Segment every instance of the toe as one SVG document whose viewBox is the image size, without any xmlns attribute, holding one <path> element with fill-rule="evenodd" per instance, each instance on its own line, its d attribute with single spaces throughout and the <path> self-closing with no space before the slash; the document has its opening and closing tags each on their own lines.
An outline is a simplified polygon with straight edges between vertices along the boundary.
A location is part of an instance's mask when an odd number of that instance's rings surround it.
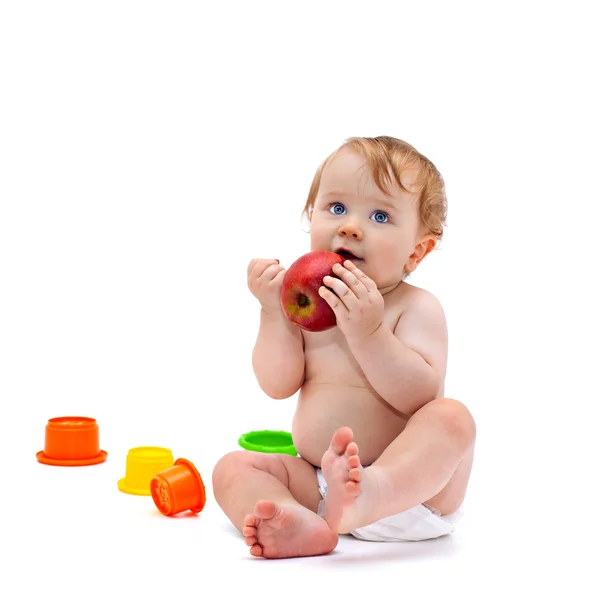
<svg viewBox="0 0 600 600">
<path fill-rule="evenodd" d="M 245 544 L 249 546 L 252 546 L 256 544 L 257 542 L 257 538 L 254 536 L 246 536 L 245 539 Z"/>
<path fill-rule="evenodd" d="M 252 555 L 257 557 L 262 556 L 262 548 L 260 545 L 256 544 L 250 548 L 250 552 Z"/>
<path fill-rule="evenodd" d="M 349 479 L 356 482 L 360 482 L 362 479 L 362 473 L 361 469 L 357 468 L 353 468 L 349 470 Z"/>
<path fill-rule="evenodd" d="M 249 527 L 256 527 L 258 524 L 258 518 L 254 515 L 247 515 L 244 520 L 244 526 Z"/>
<path fill-rule="evenodd" d="M 347 447 L 346 452 L 347 456 L 349 457 L 358 455 L 358 447 L 356 443 L 354 442 L 350 442 Z"/>
<path fill-rule="evenodd" d="M 270 519 L 274 517 L 277 510 L 277 506 L 274 502 L 265 500 L 260 500 L 256 505 L 255 509 L 258 516 L 263 519 Z"/>
<path fill-rule="evenodd" d="M 352 430 L 348 427 L 342 427 L 337 429 L 333 435 L 331 443 L 331 448 L 336 454 L 341 455 L 347 450 L 348 446 L 352 440 L 353 436 Z"/>
<path fill-rule="evenodd" d="M 256 535 L 256 527 L 252 526 L 245 526 L 242 531 L 243 535 L 247 537 Z"/>
<path fill-rule="evenodd" d="M 346 491 L 350 494 L 355 495 L 359 493 L 360 491 L 360 486 L 358 482 L 354 481 L 350 481 L 346 482 Z"/>
<path fill-rule="evenodd" d="M 355 456 L 350 456 L 348 459 L 348 465 L 350 469 L 356 469 L 360 467 L 360 460 L 358 456 L 354 455 Z"/>
</svg>

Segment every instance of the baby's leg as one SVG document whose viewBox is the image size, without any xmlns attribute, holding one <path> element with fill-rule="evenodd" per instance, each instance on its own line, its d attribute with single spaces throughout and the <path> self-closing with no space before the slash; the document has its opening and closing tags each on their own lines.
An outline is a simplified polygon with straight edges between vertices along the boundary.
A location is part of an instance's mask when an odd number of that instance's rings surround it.
<svg viewBox="0 0 600 600">
<path fill-rule="evenodd" d="M 384 517 L 402 512 L 424 502 L 439 510 L 443 515 L 452 513 L 459 508 L 464 498 L 472 464 L 475 435 L 475 424 L 468 410 L 459 402 L 447 398 L 430 402 L 414 414 L 403 431 L 371 466 L 364 468 L 360 465 L 360 450 L 353 441 L 352 431 L 346 427 L 337 430 L 322 460 L 323 473 L 328 486 L 327 498 L 325 504 L 325 518 L 334 531 L 345 533 L 375 522 Z"/>
<path fill-rule="evenodd" d="M 277 558 L 320 555 L 331 552 L 337 544 L 338 536 L 316 512 L 321 499 L 314 467 L 302 458 L 285 455 L 243 451 L 237 451 L 226 455 L 218 462 L 213 471 L 213 491 L 218 504 L 239 531 L 243 533 L 252 555 L 268 558 Z"/>
</svg>

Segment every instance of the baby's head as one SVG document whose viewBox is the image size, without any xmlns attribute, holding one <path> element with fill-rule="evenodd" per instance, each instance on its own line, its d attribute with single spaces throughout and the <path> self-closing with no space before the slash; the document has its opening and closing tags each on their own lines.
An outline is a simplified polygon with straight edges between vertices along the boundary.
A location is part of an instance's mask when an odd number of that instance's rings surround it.
<svg viewBox="0 0 600 600">
<path fill-rule="evenodd" d="M 357 137 L 350 138 L 324 160 L 316 171 L 303 212 L 310 220 L 312 249 L 327 249 L 335 251 L 339 248 L 356 249 L 372 255 L 375 260 L 369 264 L 369 257 L 364 257 L 374 275 L 380 276 L 379 287 L 392 285 L 395 277 L 405 278 L 435 246 L 441 240 L 446 220 L 447 203 L 443 178 L 432 162 L 407 143 L 393 137 L 381 136 L 373 138 Z M 373 269 L 373 263 L 387 263 L 386 268 L 402 263 L 400 273 L 394 268 L 394 278 L 384 277 L 381 269 Z M 373 239 L 379 240 L 376 245 L 370 246 Z"/>
<path fill-rule="evenodd" d="M 303 213 L 310 219 L 319 189 L 322 173 L 325 167 L 342 149 L 347 148 L 364 156 L 367 160 L 372 177 L 379 188 L 385 193 L 389 192 L 391 182 L 398 184 L 402 190 L 407 191 L 401 179 L 409 171 L 416 171 L 417 177 L 413 184 L 418 194 L 418 207 L 420 220 L 423 227 L 439 241 L 442 237 L 447 215 L 447 202 L 443 178 L 433 163 L 409 144 L 396 138 L 385 136 L 380 136 L 375 138 L 357 137 L 350 138 L 324 160 L 317 170 L 313 179 Z"/>
</svg>

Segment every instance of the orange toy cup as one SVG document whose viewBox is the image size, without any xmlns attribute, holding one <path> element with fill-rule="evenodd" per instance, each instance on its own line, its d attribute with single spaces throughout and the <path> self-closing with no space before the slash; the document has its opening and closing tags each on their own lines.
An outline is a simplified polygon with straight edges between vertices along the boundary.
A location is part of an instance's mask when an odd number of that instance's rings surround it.
<svg viewBox="0 0 600 600">
<path fill-rule="evenodd" d="M 174 466 L 158 474 L 152 479 L 150 487 L 154 502 L 160 512 L 167 516 L 173 516 L 187 510 L 197 513 L 203 510 L 206 500 L 205 487 L 199 472 L 191 462 L 182 458 L 175 460 Z"/>
<path fill-rule="evenodd" d="M 99 430 L 95 419 L 87 417 L 57 417 L 49 420 L 46 426 L 44 450 L 37 453 L 37 460 L 44 464 L 62 466 L 83 466 L 97 464 L 106 461 L 107 453 L 99 448 Z"/>
</svg>

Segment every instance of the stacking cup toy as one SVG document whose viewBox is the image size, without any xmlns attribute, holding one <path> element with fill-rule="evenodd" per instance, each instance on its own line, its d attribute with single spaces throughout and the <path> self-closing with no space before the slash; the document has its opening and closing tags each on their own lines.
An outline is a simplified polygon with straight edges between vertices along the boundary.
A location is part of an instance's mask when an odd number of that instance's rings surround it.
<svg viewBox="0 0 600 600">
<path fill-rule="evenodd" d="M 154 503 L 161 513 L 167 516 L 172 516 L 187 510 L 197 513 L 203 509 L 206 501 L 205 488 L 202 478 L 193 464 L 186 459 L 180 458 L 175 461 L 174 466 L 158 474 L 152 479 L 150 487 Z"/>
<path fill-rule="evenodd" d="M 150 485 L 151 481 L 156 474 L 172 467 L 174 463 L 172 451 L 170 449 L 153 446 L 132 447 L 128 452 L 126 460 L 126 470 L 125 477 L 118 481 L 118 489 L 126 493 L 138 495 L 151 495 Z"/>
<path fill-rule="evenodd" d="M 83 466 L 101 463 L 106 460 L 107 453 L 99 448 L 99 430 L 95 419 L 87 417 L 72 417 L 60 417 L 48 419 L 45 432 L 45 444 L 44 449 L 36 454 L 37 460 L 44 464 L 62 466 Z"/>
<path fill-rule="evenodd" d="M 240 436 L 238 440 L 239 445 L 245 449 L 256 452 L 288 454 L 294 456 L 298 455 L 294 446 L 291 433 L 284 431 L 261 430 L 259 431 L 251 431 Z"/>
</svg>

